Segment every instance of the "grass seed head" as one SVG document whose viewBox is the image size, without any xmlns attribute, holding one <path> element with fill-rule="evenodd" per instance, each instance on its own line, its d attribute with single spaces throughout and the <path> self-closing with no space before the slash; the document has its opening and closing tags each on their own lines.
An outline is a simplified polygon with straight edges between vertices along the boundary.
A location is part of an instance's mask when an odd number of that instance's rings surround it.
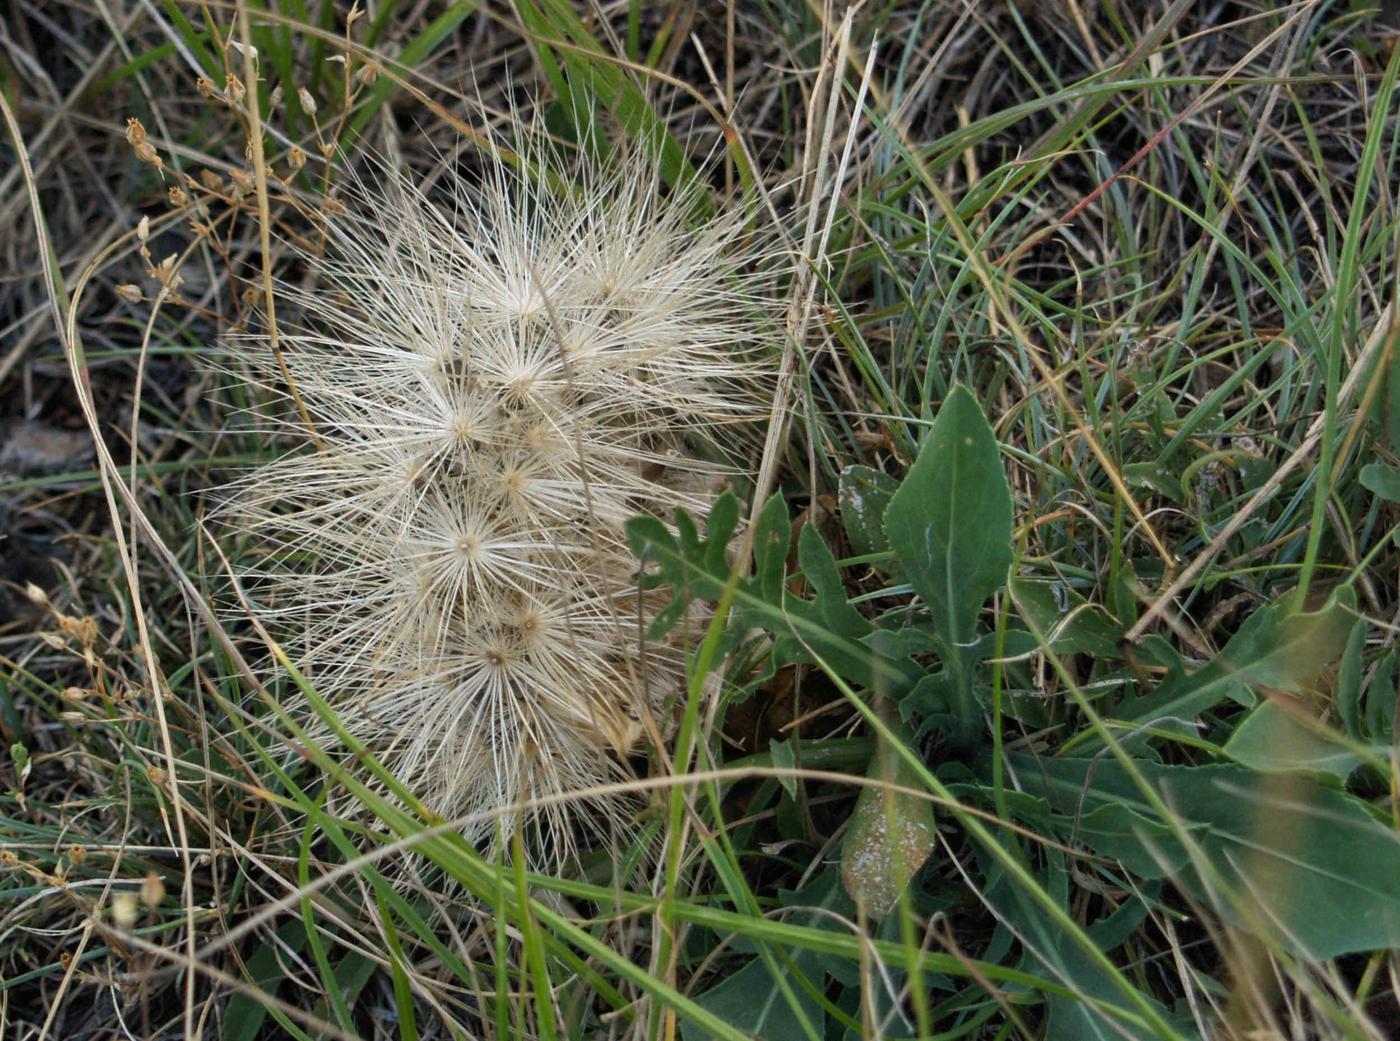
<svg viewBox="0 0 1400 1041">
<path fill-rule="evenodd" d="M 697 222 L 695 192 L 665 190 L 640 154 L 608 166 L 562 156 L 538 136 L 511 150 L 523 162 L 489 161 L 484 178 L 452 182 L 445 202 L 429 198 L 403 176 L 382 173 L 377 186 L 359 185 L 327 225 L 326 255 L 308 259 L 319 279 L 280 286 L 283 358 L 315 425 L 320 451 L 297 451 L 243 477 L 226 507 L 226 520 L 254 533 L 269 550 L 244 576 L 256 610 L 286 641 L 298 665 L 339 714 L 341 724 L 436 813 L 449 818 L 478 815 L 627 778 L 623 759 L 681 684 L 684 657 L 677 646 L 643 646 L 650 608 L 622 534 L 623 521 L 641 511 L 669 517 L 678 506 L 702 514 L 720 468 L 699 459 L 687 445 L 764 414 L 772 344 L 742 215 L 730 210 Z M 566 803 L 555 801 L 523 814 L 540 855 L 567 856 L 576 831 Z M 267 389 L 286 395 L 270 343 L 247 342 Z M 298 412 L 289 410 L 284 430 L 311 446 Z M 317 741 L 334 747 L 332 731 L 307 714 Z M 486 818 L 466 831 L 489 841 L 497 824 Z"/>
</svg>

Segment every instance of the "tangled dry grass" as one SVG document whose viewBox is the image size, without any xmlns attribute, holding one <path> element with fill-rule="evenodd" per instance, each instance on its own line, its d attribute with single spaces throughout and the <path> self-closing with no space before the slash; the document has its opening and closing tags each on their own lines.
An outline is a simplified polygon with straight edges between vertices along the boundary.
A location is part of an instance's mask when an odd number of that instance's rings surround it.
<svg viewBox="0 0 1400 1041">
<path fill-rule="evenodd" d="M 382 3 L 350 19 L 342 5 L 19 1 L 0 11 L 0 87 L 7 116 L 0 179 L 0 836 L 0 1035 L 37 1038 L 808 1036 L 1382 1038 L 1398 1023 L 1393 951 L 1364 951 L 1317 964 L 1224 925 L 1207 904 L 1026 821 L 1035 799 L 990 782 L 1004 754 L 1045 760 L 1090 729 L 1071 692 L 1106 703 L 1216 655 L 1255 608 L 1290 596 L 1315 608 L 1339 582 L 1356 592 L 1361 729 L 1381 743 L 1394 737 L 1394 505 L 1378 493 L 1400 444 L 1386 372 L 1394 359 L 1394 113 L 1376 105 L 1395 52 L 1387 18 L 1357 4 L 920 2 L 841 9 L 811 4 Z M 761 645 L 728 643 L 723 698 L 684 699 L 676 747 L 634 733 L 665 695 L 622 664 L 637 632 L 632 566 L 612 526 L 633 510 L 709 501 L 692 435 L 751 408 L 710 387 L 750 382 L 724 348 L 764 337 L 724 273 L 738 232 L 662 207 L 661 236 L 635 233 L 697 166 L 709 201 L 760 195 L 796 257 L 774 289 L 789 333 L 760 478 L 835 548 L 852 608 L 891 627 L 922 619 L 878 543 L 852 523 L 851 466 L 879 484 L 905 474 L 938 402 L 955 380 L 973 388 L 999 439 L 1017 505 L 1018 569 L 1050 589 L 1040 620 L 1101 619 L 1070 650 L 1028 642 L 998 664 L 994 744 L 961 760 L 930 736 L 909 739 L 970 810 L 996 825 L 1075 928 L 1118 967 L 1108 978 L 1052 957 L 1064 938 L 1009 897 L 968 828 L 939 816 L 939 846 L 902 914 L 877 927 L 843 899 L 832 858 L 871 754 L 870 732 L 832 683 L 808 665 L 765 671 Z M 629 749 L 637 783 L 607 842 L 548 875 L 504 854 L 493 862 L 390 792 L 427 766 L 431 797 L 446 815 L 514 798 L 513 774 L 431 742 L 435 691 L 470 686 L 508 716 L 522 687 L 502 669 L 529 660 L 531 689 L 574 691 L 528 729 L 565 753 L 534 791 L 614 777 L 604 746 Z M 534 191 L 491 156 L 529 124 L 581 148 L 663 139 L 590 185 L 585 206 Z M 288 648 L 314 682 L 369 710 L 333 742 L 270 710 L 304 696 L 252 623 L 308 621 Z M 1165 768 L 1215 761 L 1245 710 L 1227 704 L 1156 747 Z M 465 240 L 517 220 L 523 197 L 545 268 Z M 367 148 L 421 187 L 359 202 L 351 173 Z M 221 489 L 246 474 L 245 536 L 203 536 Z M 264 338 L 269 275 L 282 278 L 288 382 Z M 1346 669 L 1308 690 L 1303 715 L 1335 730 Z M 393 865 L 410 845 L 454 882 L 405 891 Z M 1392 769 L 1350 780 L 1375 817 L 1391 819 Z M 492 459 L 491 480 L 424 482 L 473 452 Z M 631 311 L 602 302 L 608 276 L 652 286 Z M 232 573 L 245 575 L 252 617 L 215 614 Z M 476 281 L 485 316 L 438 293 L 444 274 Z M 478 330 L 482 373 L 457 371 L 460 327 Z M 1166 1027 L 1112 1013 L 1126 985 Z M 580 503 L 580 459 L 597 459 L 597 500 Z M 687 296 L 703 288 L 726 301 L 713 325 Z M 592 737 L 583 750 L 556 737 L 569 712 Z M 1008 596 L 985 613 L 1001 620 L 1035 612 Z M 510 593 L 484 614 L 472 593 L 485 585 Z M 681 660 L 662 646 L 647 665 L 670 677 Z M 569 330 L 582 333 L 578 370 L 564 372 Z M 333 452 L 288 456 L 315 431 Z M 328 365 L 331 341 L 349 346 L 358 364 Z M 599 140 L 581 140 L 578 110 L 598 117 Z M 460 666 L 441 659 L 449 640 L 471 648 Z M 374 774 L 362 742 L 398 767 Z"/>
</svg>

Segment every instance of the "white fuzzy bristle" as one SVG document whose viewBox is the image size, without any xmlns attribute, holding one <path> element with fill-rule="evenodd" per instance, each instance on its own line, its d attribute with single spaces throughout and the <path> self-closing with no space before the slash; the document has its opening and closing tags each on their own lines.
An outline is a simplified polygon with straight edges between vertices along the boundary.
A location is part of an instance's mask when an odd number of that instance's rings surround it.
<svg viewBox="0 0 1400 1041">
<path fill-rule="evenodd" d="M 319 285 L 280 287 L 281 351 L 320 441 L 319 451 L 297 417 L 283 421 L 307 446 L 239 480 L 223 515 L 270 547 L 263 563 L 243 576 L 253 602 L 348 728 L 417 796 L 444 818 L 466 817 L 625 778 L 623 759 L 668 697 L 679 692 L 684 659 L 678 647 L 643 647 L 643 628 L 655 603 L 641 594 L 621 525 L 640 511 L 667 517 L 680 505 L 702 515 L 719 469 L 686 453 L 687 439 L 763 414 L 768 376 L 760 300 L 743 288 L 742 218 L 731 213 L 695 223 L 695 195 L 663 192 L 644 160 L 621 160 L 613 170 L 570 159 L 557 183 L 525 170 L 560 163 L 555 149 L 527 143 L 524 168 L 493 160 L 482 180 L 455 183 L 445 204 L 431 200 L 397 174 L 353 193 L 345 213 L 328 222 L 326 256 L 310 259 Z M 574 831 L 563 803 L 525 815 L 546 857 L 565 856 Z M 255 340 L 236 349 L 254 358 L 266 387 L 286 394 L 268 344 Z M 488 840 L 496 828 L 489 819 L 468 833 Z M 316 740 L 335 743 L 322 726 Z"/>
</svg>

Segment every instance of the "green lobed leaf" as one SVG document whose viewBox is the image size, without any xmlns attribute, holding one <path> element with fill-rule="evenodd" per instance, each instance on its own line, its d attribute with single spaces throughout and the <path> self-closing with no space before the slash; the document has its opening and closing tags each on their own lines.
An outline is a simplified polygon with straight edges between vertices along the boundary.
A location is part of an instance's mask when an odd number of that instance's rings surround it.
<svg viewBox="0 0 1400 1041">
<path fill-rule="evenodd" d="M 739 580 L 722 650 L 724 654 L 752 628 L 762 629 L 775 637 L 771 657 L 774 665 L 811 661 L 813 650 L 843 675 L 863 687 L 897 696 L 915 685 L 922 673 L 914 663 L 869 647 L 860 640 L 871 633 L 871 623 L 850 604 L 835 560 L 815 529 L 803 530 L 798 555 L 816 599 L 806 600 L 787 591 L 786 560 L 789 541 L 786 507 L 779 496 L 772 497 L 762 512 L 755 535 L 755 576 Z M 637 517 L 627 523 L 626 530 L 632 552 L 656 570 L 643 580 L 646 587 L 670 586 L 674 594 L 671 603 L 654 618 L 648 630 L 649 638 L 659 638 L 678 622 L 688 598 L 719 599 L 729 579 L 731 567 L 727 554 L 738 517 L 737 499 L 727 492 L 711 509 L 707 537 L 701 539 L 692 518 L 682 510 L 677 513 L 674 535 L 656 518 Z"/>
<path fill-rule="evenodd" d="M 828 632 L 841 635 L 853 641 L 861 639 L 871 633 L 873 626 L 848 600 L 845 585 L 832 553 L 814 527 L 806 525 L 799 534 L 798 547 L 799 565 L 816 598 L 809 603 L 789 599 L 789 610 L 808 614 Z M 792 648 L 794 657 L 802 652 L 797 648 Z"/>
</svg>

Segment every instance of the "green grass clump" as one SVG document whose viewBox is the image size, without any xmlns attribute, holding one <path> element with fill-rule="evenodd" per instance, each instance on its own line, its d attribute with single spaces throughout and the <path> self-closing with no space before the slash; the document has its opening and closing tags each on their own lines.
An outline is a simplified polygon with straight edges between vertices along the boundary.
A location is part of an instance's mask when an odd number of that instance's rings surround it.
<svg viewBox="0 0 1400 1041">
<path fill-rule="evenodd" d="M 786 0 L 701 8 L 641 5 L 376 5 L 363 15 L 295 0 L 286 4 L 16 5 L 0 70 L 8 164 L 0 164 L 7 278 L 0 285 L 0 580 L 0 1022 L 17 1037 L 346 1038 L 1128 1038 L 1389 1037 L 1400 1015 L 1393 980 L 1400 921 L 1394 766 L 1400 419 L 1396 317 L 1397 39 L 1384 14 L 1361 4 L 883 3 L 837 20 Z M 419 805 L 318 693 L 315 669 L 262 666 L 280 636 L 213 610 L 262 551 L 254 540 L 203 534 L 209 489 L 288 450 L 243 379 L 234 333 L 264 329 L 271 275 L 298 283 L 363 149 L 425 181 L 519 157 L 483 153 L 518 117 L 539 117 L 566 149 L 643 148 L 666 191 L 702 180 L 714 205 L 746 192 L 780 228 L 792 261 L 779 303 L 787 336 L 764 449 L 706 517 L 635 518 L 625 532 L 658 604 L 647 638 L 688 645 L 688 672 L 660 741 L 632 762 L 637 815 L 563 871 L 536 873 L 508 830 L 489 857 Z M 284 707 L 297 699 L 338 736 L 334 757 Z"/>
</svg>

